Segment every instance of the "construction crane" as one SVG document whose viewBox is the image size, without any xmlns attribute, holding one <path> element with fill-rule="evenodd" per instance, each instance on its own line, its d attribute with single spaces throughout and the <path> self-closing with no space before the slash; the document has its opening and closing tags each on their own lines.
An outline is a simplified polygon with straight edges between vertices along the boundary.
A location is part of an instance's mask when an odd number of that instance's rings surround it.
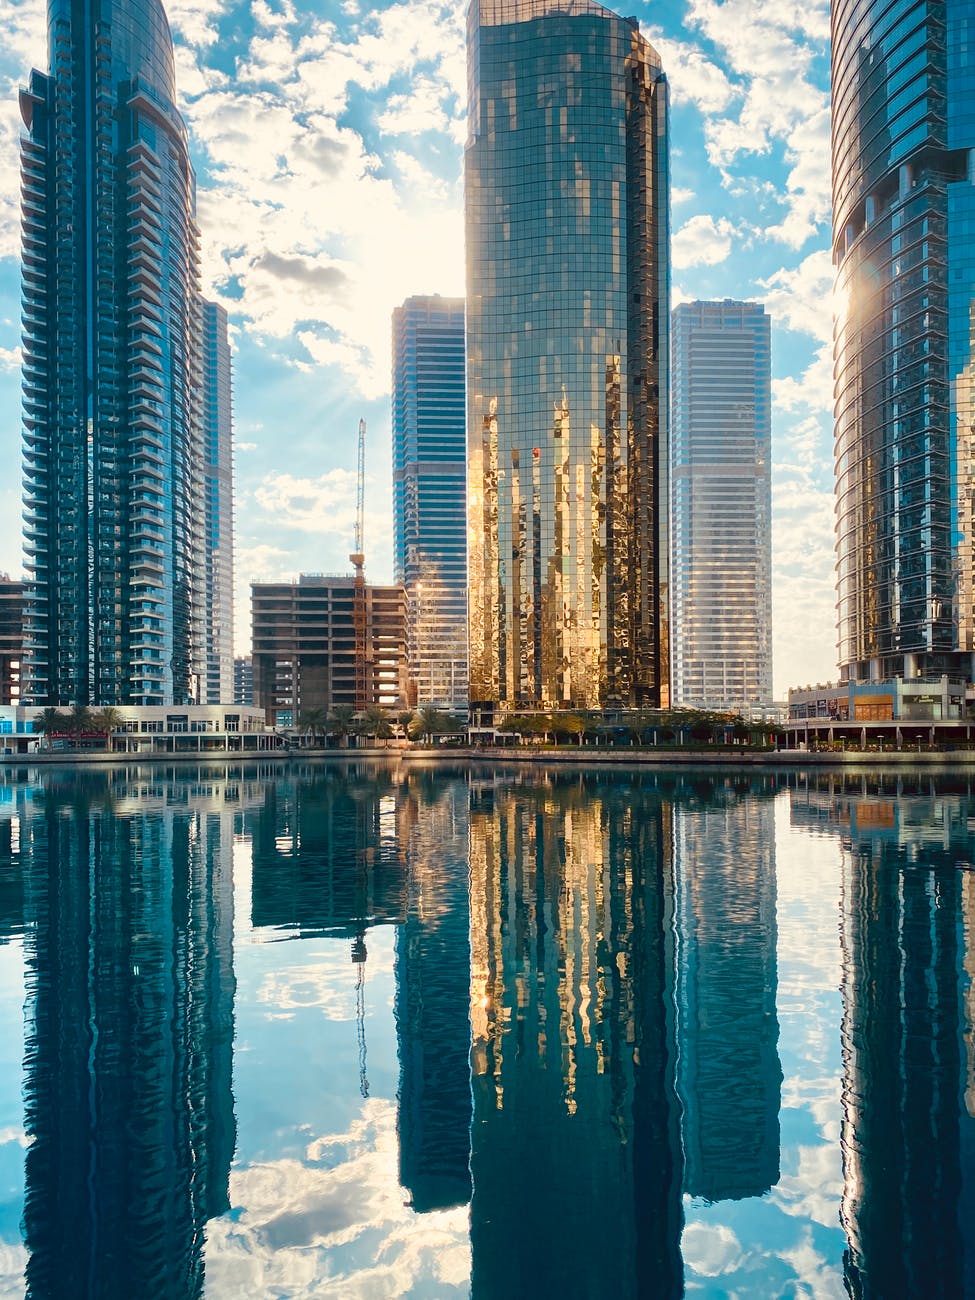
<svg viewBox="0 0 975 1300">
<path fill-rule="evenodd" d="M 363 712 L 371 702 L 369 695 L 366 594 L 364 572 L 364 543 L 363 539 L 364 519 L 365 436 L 366 428 L 365 419 L 360 419 L 358 433 L 356 510 L 354 550 L 349 557 L 354 569 L 353 618 L 355 650 L 355 707 L 357 712 Z"/>
</svg>

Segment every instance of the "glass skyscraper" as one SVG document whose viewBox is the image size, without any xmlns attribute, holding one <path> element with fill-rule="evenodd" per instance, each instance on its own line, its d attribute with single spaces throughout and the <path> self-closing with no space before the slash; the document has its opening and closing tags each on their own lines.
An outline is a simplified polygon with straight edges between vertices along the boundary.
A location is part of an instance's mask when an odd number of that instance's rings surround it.
<svg viewBox="0 0 975 1300">
<path fill-rule="evenodd" d="M 471 702 L 506 707 L 596 707 L 621 703 L 665 705 L 669 702 L 667 608 L 668 530 L 667 449 L 669 325 L 667 87 L 658 56 L 630 20 L 587 0 L 473 0 L 468 16 L 469 122 L 466 170 Z"/>
<path fill-rule="evenodd" d="M 771 420 L 770 321 L 761 304 L 727 301 L 682 303 L 673 312 L 672 501 L 673 685 L 675 704 L 753 712 L 769 708 L 772 701 L 771 615 Z"/>
<path fill-rule="evenodd" d="M 203 299 L 203 457 L 205 529 L 205 569 L 204 669 L 200 702 L 214 704 L 235 701 L 233 642 L 233 462 L 232 369 L 225 308 Z"/>
<path fill-rule="evenodd" d="M 393 501 L 395 581 L 406 586 L 408 601 L 408 648 L 411 678 L 417 692 L 417 703 L 467 709 L 467 558 L 464 300 L 435 297 L 410 297 L 393 313 Z"/>
<path fill-rule="evenodd" d="M 201 314 L 194 181 L 183 122 L 175 107 L 173 48 L 165 13 L 157 0 L 48 0 L 49 71 L 34 71 L 20 102 L 26 131 L 22 145 L 26 595 L 24 701 L 36 704 L 157 704 L 190 702 L 196 694 L 203 611 L 203 503 L 201 497 Z"/>
<path fill-rule="evenodd" d="M 862 681 L 972 673 L 973 625 L 972 301 L 975 296 L 975 17 L 970 0 L 836 0 L 832 8 L 833 254 L 839 277 L 834 338 L 839 661 L 843 678 Z"/>
</svg>

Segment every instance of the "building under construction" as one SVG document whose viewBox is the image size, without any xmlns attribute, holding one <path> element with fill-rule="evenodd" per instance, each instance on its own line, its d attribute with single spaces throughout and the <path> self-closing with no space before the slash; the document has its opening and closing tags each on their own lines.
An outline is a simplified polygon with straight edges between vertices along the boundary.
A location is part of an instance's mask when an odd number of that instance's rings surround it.
<svg viewBox="0 0 975 1300">
<path fill-rule="evenodd" d="M 22 582 L 11 580 L 6 574 L 0 573 L 0 705 L 15 705 L 21 702 L 21 669 L 24 643 L 23 622 L 25 587 Z"/>
<path fill-rule="evenodd" d="M 348 705 L 359 711 L 375 704 L 389 708 L 404 707 L 407 701 L 406 594 L 401 586 L 358 585 L 358 575 L 302 574 L 296 582 L 252 583 L 253 705 L 264 708 L 269 725 L 296 726 L 302 711 Z"/>
</svg>

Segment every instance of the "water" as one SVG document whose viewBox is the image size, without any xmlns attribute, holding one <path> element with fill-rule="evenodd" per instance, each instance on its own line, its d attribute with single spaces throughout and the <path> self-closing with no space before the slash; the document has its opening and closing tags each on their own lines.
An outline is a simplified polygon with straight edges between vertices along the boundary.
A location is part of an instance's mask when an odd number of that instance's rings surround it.
<svg viewBox="0 0 975 1300">
<path fill-rule="evenodd" d="M 0 1296 L 36 1297 L 208 1297 L 581 1297 L 975 1296 L 975 793 L 969 778 L 909 774 L 857 777 L 823 773 L 419 771 L 355 761 L 345 766 L 0 770 Z"/>
</svg>

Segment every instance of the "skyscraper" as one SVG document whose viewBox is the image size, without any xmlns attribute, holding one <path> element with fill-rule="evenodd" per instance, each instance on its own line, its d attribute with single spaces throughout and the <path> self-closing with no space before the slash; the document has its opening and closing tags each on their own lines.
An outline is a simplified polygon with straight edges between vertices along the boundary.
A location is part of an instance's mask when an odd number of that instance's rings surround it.
<svg viewBox="0 0 975 1300">
<path fill-rule="evenodd" d="M 406 586 L 408 601 L 408 655 L 418 703 L 467 708 L 467 544 L 464 302 L 436 297 L 411 297 L 393 313 L 393 501 L 395 581 Z"/>
<path fill-rule="evenodd" d="M 205 601 L 204 634 L 205 663 L 201 694 L 202 703 L 231 703 L 234 699 L 233 619 L 233 476 L 231 355 L 227 332 L 227 313 L 221 305 L 203 300 L 203 459 L 205 536 Z"/>
<path fill-rule="evenodd" d="M 836 494 L 839 658 L 842 678 L 865 681 L 972 672 L 973 629 L 972 358 L 971 306 L 975 289 L 975 84 L 971 51 L 973 21 L 970 0 L 839 1 L 832 8 L 832 92 L 833 252 L 838 288 L 834 333 Z"/>
<path fill-rule="evenodd" d="M 761 304 L 728 301 L 679 304 L 673 315 L 672 501 L 673 685 L 676 704 L 748 711 L 770 707 L 772 699 L 771 623 L 771 423 L 770 321 Z"/>
<path fill-rule="evenodd" d="M 176 109 L 173 51 L 166 15 L 157 0 L 49 0 L 49 72 L 33 71 L 20 103 L 27 134 L 22 141 L 24 443 L 27 594 L 24 701 L 37 704 L 155 704 L 191 702 L 196 692 L 202 612 L 201 391 L 201 320 L 194 182 L 182 119 Z"/>
<path fill-rule="evenodd" d="M 587 0 L 473 0 L 468 16 L 469 120 L 466 171 L 471 700 L 474 705 L 580 707 L 622 702 L 668 704 L 667 568 L 668 272 L 667 87 L 658 56 L 630 20 Z"/>
</svg>

